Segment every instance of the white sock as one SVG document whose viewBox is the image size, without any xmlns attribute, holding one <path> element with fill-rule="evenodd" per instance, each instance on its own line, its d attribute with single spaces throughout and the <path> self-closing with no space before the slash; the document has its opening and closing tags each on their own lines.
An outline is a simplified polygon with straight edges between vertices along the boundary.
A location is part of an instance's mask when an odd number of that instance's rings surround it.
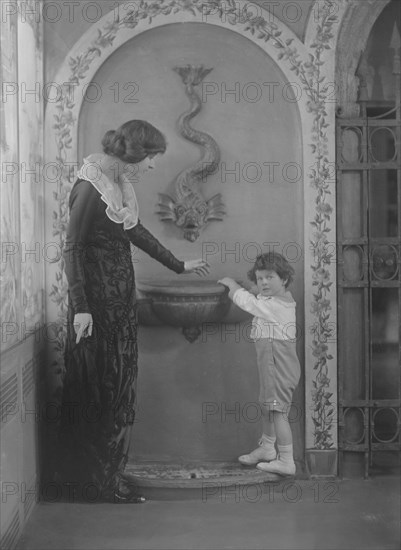
<svg viewBox="0 0 401 550">
<path fill-rule="evenodd" d="M 277 446 L 278 450 L 278 460 L 286 464 L 292 464 L 294 463 L 293 456 L 293 445 L 291 444 L 289 445 L 279 445 Z"/>
<path fill-rule="evenodd" d="M 275 449 L 275 445 L 276 437 L 274 436 L 272 437 L 267 435 L 263 433 L 260 440 L 260 444 L 264 447 L 268 447 L 269 449 L 273 450 Z"/>
</svg>

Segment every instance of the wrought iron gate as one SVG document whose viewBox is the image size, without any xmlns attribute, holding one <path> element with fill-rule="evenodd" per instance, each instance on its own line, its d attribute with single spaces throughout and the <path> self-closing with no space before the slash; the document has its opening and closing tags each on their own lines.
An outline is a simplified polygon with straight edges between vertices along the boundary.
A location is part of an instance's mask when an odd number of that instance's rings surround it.
<svg viewBox="0 0 401 550">
<path fill-rule="evenodd" d="M 388 105 L 362 105 L 362 117 L 355 119 L 337 119 L 337 222 L 338 296 L 339 417 L 339 459 L 340 475 L 343 474 L 344 457 L 347 452 L 364 453 L 364 473 L 367 478 L 377 452 L 400 451 L 400 409 L 401 307 L 401 129 L 400 90 L 397 90 L 395 103 Z M 399 82 L 399 74 L 395 80 Z"/>
</svg>

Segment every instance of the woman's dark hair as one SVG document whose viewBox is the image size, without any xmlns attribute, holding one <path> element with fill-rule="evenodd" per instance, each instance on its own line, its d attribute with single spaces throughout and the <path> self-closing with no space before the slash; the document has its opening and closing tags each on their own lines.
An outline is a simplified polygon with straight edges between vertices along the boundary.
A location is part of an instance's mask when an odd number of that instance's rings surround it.
<svg viewBox="0 0 401 550">
<path fill-rule="evenodd" d="M 153 154 L 164 153 L 166 149 L 166 141 L 162 133 L 156 128 L 148 122 L 140 120 L 132 120 L 125 123 L 116 130 L 109 130 L 104 136 L 102 140 L 103 150 L 105 154 L 117 157 L 123 161 L 129 163 L 137 163 L 143 160 L 148 156 Z"/>
<path fill-rule="evenodd" d="M 269 252 L 258 256 L 252 269 L 248 273 L 248 278 L 254 283 L 256 283 L 256 270 L 262 271 L 260 270 L 274 271 L 282 280 L 286 280 L 285 287 L 286 288 L 292 283 L 295 271 L 283 256 L 277 253 Z"/>
</svg>

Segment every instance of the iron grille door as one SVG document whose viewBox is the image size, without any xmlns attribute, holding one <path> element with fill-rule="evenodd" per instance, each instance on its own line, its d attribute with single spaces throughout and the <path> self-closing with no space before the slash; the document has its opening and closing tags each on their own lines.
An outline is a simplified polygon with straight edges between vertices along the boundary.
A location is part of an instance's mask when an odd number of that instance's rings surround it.
<svg viewBox="0 0 401 550">
<path fill-rule="evenodd" d="M 400 146 L 401 142 L 400 109 L 400 108 L 363 109 L 365 115 L 360 119 L 337 119 L 337 219 L 338 285 L 339 429 L 339 459 L 340 475 L 343 474 L 345 452 L 364 453 L 364 474 L 367 478 L 376 452 L 400 450 L 400 403 L 401 394 L 400 377 L 401 265 L 401 161 Z"/>
</svg>

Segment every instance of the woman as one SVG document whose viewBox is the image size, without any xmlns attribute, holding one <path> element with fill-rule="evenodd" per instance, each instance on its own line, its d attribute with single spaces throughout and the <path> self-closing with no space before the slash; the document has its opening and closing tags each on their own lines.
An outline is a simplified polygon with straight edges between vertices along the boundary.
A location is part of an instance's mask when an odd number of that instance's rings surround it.
<svg viewBox="0 0 401 550">
<path fill-rule="evenodd" d="M 137 371 L 137 310 L 135 292 L 135 281 L 130 248 L 130 243 L 143 250 L 166 267 L 178 273 L 196 273 L 203 276 L 209 272 L 209 265 L 204 260 L 180 261 L 157 240 L 139 221 L 137 201 L 132 183 L 144 172 L 153 168 L 156 156 L 165 152 L 166 144 L 164 137 L 155 127 L 144 121 L 134 120 L 124 124 L 116 131 L 107 132 L 102 141 L 104 153 L 89 156 L 84 162 L 70 196 L 70 216 L 63 256 L 69 289 L 68 323 L 65 356 L 66 371 L 63 398 L 61 433 L 63 467 L 59 468 L 58 477 L 72 484 L 77 499 L 119 502 L 143 502 L 144 498 L 138 495 L 132 480 L 123 472 L 127 461 L 131 428 L 134 421 Z"/>
</svg>

